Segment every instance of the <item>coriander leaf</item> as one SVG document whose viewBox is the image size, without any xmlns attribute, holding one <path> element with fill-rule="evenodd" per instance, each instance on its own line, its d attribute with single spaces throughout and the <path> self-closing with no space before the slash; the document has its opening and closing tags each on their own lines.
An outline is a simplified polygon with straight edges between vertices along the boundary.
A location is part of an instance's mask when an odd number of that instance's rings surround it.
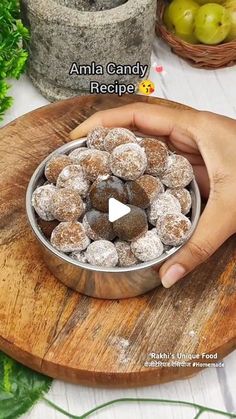
<svg viewBox="0 0 236 419">
<path fill-rule="evenodd" d="M 5 80 L 9 78 L 13 78 L 18 79 L 25 70 L 26 64 L 28 57 L 28 52 L 23 47 L 23 42 L 26 42 L 29 38 L 29 31 L 23 24 L 19 18 L 20 14 L 20 6 L 18 0 L 0 0 L 0 121 L 2 120 L 5 112 L 13 103 L 12 98 L 8 96 L 8 91 L 9 87 Z"/>
</svg>

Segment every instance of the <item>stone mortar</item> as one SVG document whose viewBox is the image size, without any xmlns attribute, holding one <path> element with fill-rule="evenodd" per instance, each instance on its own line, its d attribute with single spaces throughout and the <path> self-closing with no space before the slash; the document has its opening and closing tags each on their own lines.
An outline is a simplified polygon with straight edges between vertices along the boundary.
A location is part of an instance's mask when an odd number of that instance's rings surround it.
<svg viewBox="0 0 236 419">
<path fill-rule="evenodd" d="M 99 11 L 114 8 L 123 4 L 128 0 L 55 0 L 56 3 L 72 8 L 77 9 L 81 11 Z"/>
<path fill-rule="evenodd" d="M 25 24 L 30 28 L 31 36 L 29 47 L 30 55 L 28 71 L 33 82 L 40 90 L 43 95 L 51 101 L 63 99 L 80 94 L 89 93 L 90 81 L 95 80 L 104 83 L 114 83 L 115 79 L 122 83 L 137 83 L 138 75 L 125 76 L 109 75 L 106 72 L 102 75 L 70 76 L 69 71 L 72 63 L 89 64 L 93 61 L 105 67 L 108 62 L 132 65 L 139 61 L 143 64 L 150 64 L 151 52 L 155 26 L 156 0 L 128 0 L 124 2 L 120 0 L 94 0 L 98 7 L 109 3 L 112 8 L 100 11 L 84 11 L 78 10 L 80 0 L 29 0 L 21 0 L 22 18 Z M 81 0 L 81 2 L 89 3 L 89 0 Z M 112 6 L 122 3 L 118 8 Z M 65 2 L 67 6 L 58 3 Z"/>
</svg>

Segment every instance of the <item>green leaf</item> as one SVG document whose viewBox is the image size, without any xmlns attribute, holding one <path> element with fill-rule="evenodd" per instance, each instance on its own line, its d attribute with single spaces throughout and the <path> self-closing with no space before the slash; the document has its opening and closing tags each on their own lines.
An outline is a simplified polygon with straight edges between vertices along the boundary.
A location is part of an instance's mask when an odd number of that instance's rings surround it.
<svg viewBox="0 0 236 419">
<path fill-rule="evenodd" d="M 43 397 L 44 393 L 48 391 L 51 385 L 52 379 L 41 374 L 35 372 L 11 359 L 0 351 L 0 419 L 15 419 L 29 410 L 39 399 Z"/>
<path fill-rule="evenodd" d="M 18 79 L 25 70 L 26 64 L 28 57 L 28 52 L 23 47 L 23 43 L 29 39 L 29 32 L 20 19 L 20 5 L 18 0 L 0 0 L 0 120 L 2 120 L 4 113 L 12 104 L 11 98 L 7 96 L 8 86 L 4 79 L 11 78 Z"/>
</svg>

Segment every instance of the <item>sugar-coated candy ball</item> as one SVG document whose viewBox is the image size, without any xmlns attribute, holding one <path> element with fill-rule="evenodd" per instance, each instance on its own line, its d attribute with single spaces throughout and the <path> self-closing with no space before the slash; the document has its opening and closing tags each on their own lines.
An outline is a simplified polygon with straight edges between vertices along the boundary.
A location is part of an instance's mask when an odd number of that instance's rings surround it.
<svg viewBox="0 0 236 419">
<path fill-rule="evenodd" d="M 126 215 L 113 222 L 113 227 L 115 232 L 119 239 L 127 241 L 131 241 L 136 239 L 142 235 L 148 230 L 148 226 L 147 217 L 145 211 L 140 208 L 130 205 L 128 205 L 130 212 Z"/>
<path fill-rule="evenodd" d="M 167 164 L 167 168 L 163 174 L 161 179 L 164 184 L 165 185 L 170 188 L 184 188 L 193 180 L 194 176 L 193 169 L 191 165 L 188 160 L 184 157 L 180 155 L 175 154 L 171 154 L 168 158 Z"/>
<path fill-rule="evenodd" d="M 126 183 L 126 187 L 128 195 L 128 199 L 130 204 L 145 209 L 150 205 L 159 194 L 164 192 L 164 187 L 159 179 L 150 175 L 144 175 L 134 181 L 130 181 Z"/>
<path fill-rule="evenodd" d="M 89 149 L 86 147 L 79 147 L 70 152 L 69 156 L 74 164 L 80 164 L 80 163 L 86 156 L 91 155 L 95 152 L 94 151 L 93 149 Z"/>
<path fill-rule="evenodd" d="M 109 161 L 110 156 L 107 152 L 94 149 L 92 149 L 93 152 L 84 157 L 80 162 L 81 165 L 85 171 L 86 175 L 86 176 L 89 180 L 94 181 L 99 177 L 97 176 L 103 176 L 107 175 L 111 173 Z"/>
<path fill-rule="evenodd" d="M 47 221 L 44 220 L 40 218 L 37 220 L 38 226 L 39 228 L 44 235 L 47 239 L 50 239 L 52 232 L 59 223 L 57 220 Z"/>
<path fill-rule="evenodd" d="M 118 255 L 115 246 L 112 242 L 105 240 L 99 240 L 90 244 L 87 249 L 85 254 L 88 261 L 91 265 L 105 267 L 114 267 L 117 265 L 118 261 Z"/>
<path fill-rule="evenodd" d="M 163 245 L 158 235 L 157 230 L 156 228 L 153 229 L 148 231 L 142 236 L 136 240 L 131 243 L 131 249 L 134 255 L 140 260 L 144 262 L 150 261 L 154 259 L 159 257 L 162 254 L 164 250 Z"/>
<path fill-rule="evenodd" d="M 112 151 L 110 159 L 110 165 L 112 173 L 117 176 L 123 179 L 128 180 L 135 180 L 141 176 L 145 172 L 147 165 L 147 158 L 144 149 L 137 144 L 133 144 L 129 143 L 130 144 L 124 144 L 117 147 Z"/>
<path fill-rule="evenodd" d="M 56 183 L 58 177 L 61 172 L 64 168 L 65 167 L 73 163 L 69 156 L 65 155 L 59 155 L 52 157 L 47 163 L 45 167 L 45 176 L 49 182 Z"/>
<path fill-rule="evenodd" d="M 60 221 L 76 221 L 82 215 L 84 211 L 84 207 L 82 199 L 77 191 L 67 188 L 62 189 L 58 189 L 53 196 L 51 203 L 51 210 L 54 218 Z"/>
<path fill-rule="evenodd" d="M 88 194 L 84 200 L 84 206 L 85 212 L 90 211 L 92 209 L 92 205 L 91 200 L 89 195 Z"/>
<path fill-rule="evenodd" d="M 103 151 L 105 150 L 104 145 L 104 139 L 109 132 L 109 129 L 107 128 L 101 127 L 97 127 L 90 131 L 87 137 L 87 146 L 88 148 L 97 149 Z"/>
<path fill-rule="evenodd" d="M 130 143 L 137 143 L 137 139 L 134 133 L 131 131 L 127 129 L 123 128 L 112 128 L 106 136 L 104 140 L 104 144 L 105 150 L 109 152 L 110 154 L 113 150 L 113 149 L 120 145 Z"/>
<path fill-rule="evenodd" d="M 165 192 L 156 197 L 152 203 L 151 203 L 150 207 L 147 212 L 149 221 L 152 225 L 156 226 L 157 222 L 161 216 L 170 213 L 176 213 L 174 212 L 180 213 L 181 211 L 181 207 L 179 202 L 177 198 L 176 198 L 172 195 Z"/>
<path fill-rule="evenodd" d="M 83 263 L 87 263 L 88 261 L 86 257 L 85 252 L 83 251 L 79 252 L 77 251 L 70 254 L 71 258 L 79 262 Z"/>
<path fill-rule="evenodd" d="M 125 267 L 134 265 L 138 263 L 138 260 L 131 250 L 131 247 L 129 242 L 120 240 L 116 240 L 115 243 L 114 242 L 118 254 L 118 258 L 119 260 L 118 265 L 122 267 L 122 266 Z"/>
<path fill-rule="evenodd" d="M 191 222 L 186 216 L 181 213 L 177 213 L 173 214 L 169 214 L 162 216 L 158 224 L 158 233 L 161 240 L 165 245 L 178 246 L 185 242 L 188 238 L 191 227 Z"/>
<path fill-rule="evenodd" d="M 184 215 L 188 214 L 191 208 L 192 204 L 192 200 L 190 192 L 187 189 L 183 188 L 175 188 L 171 189 L 167 189 L 167 191 L 166 192 L 176 197 L 178 200 L 181 206 L 181 211 Z"/>
<path fill-rule="evenodd" d="M 47 221 L 53 220 L 55 218 L 51 210 L 51 207 L 52 199 L 56 191 L 56 187 L 51 184 L 47 184 L 49 185 L 44 185 L 39 187 L 33 192 L 32 197 L 32 205 L 34 208 L 39 217 L 44 220 Z"/>
<path fill-rule="evenodd" d="M 165 144 L 162 142 L 156 139 L 149 138 L 145 138 L 141 140 L 139 144 L 144 148 L 147 158 L 147 164 L 146 173 L 155 176 L 159 176 L 165 169 L 167 164 L 168 154 L 168 150 Z"/>
<path fill-rule="evenodd" d="M 125 204 L 128 202 L 127 192 L 124 184 L 122 180 L 114 176 L 108 176 L 104 178 L 98 178 L 98 180 L 94 182 L 90 190 L 89 195 L 91 202 L 92 206 L 97 209 L 103 212 L 108 212 L 109 206 L 109 199 L 112 198 L 116 199 Z"/>
<path fill-rule="evenodd" d="M 85 232 L 84 228 L 82 224 L 78 222 L 61 222 L 53 231 L 51 237 L 51 244 L 58 250 L 66 253 L 85 250 L 90 243 L 90 241 Z"/>
<path fill-rule="evenodd" d="M 83 219 L 83 225 L 87 234 L 90 239 L 94 240 L 98 240 L 103 239 L 112 241 L 115 237 L 115 233 L 114 232 L 112 223 L 109 221 L 108 214 L 92 209 L 92 210 L 86 213 Z"/>
<path fill-rule="evenodd" d="M 87 194 L 90 186 L 90 182 L 88 180 L 85 175 L 84 169 L 79 165 L 69 165 L 71 166 L 66 166 L 59 175 L 57 181 L 56 186 L 59 188 L 68 188 L 76 190 L 82 197 L 86 197 Z"/>
</svg>

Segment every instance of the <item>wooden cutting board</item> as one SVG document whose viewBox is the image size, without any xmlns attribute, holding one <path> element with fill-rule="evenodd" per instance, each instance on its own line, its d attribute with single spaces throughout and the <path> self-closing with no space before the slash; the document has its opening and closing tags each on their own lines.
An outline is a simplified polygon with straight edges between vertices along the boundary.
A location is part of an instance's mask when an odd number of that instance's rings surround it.
<svg viewBox="0 0 236 419">
<path fill-rule="evenodd" d="M 161 287 L 141 297 L 127 300 L 100 300 L 82 296 L 67 288 L 52 276 L 44 264 L 35 238 L 27 224 L 25 212 L 25 193 L 28 182 L 34 170 L 44 157 L 67 141 L 69 131 L 95 111 L 137 101 L 144 101 L 177 107 L 181 105 L 159 99 L 127 96 L 120 99 L 114 96 L 89 96 L 74 98 L 44 107 L 19 118 L 0 131 L 0 229 L 0 349 L 27 366 L 53 377 L 90 385 L 133 386 L 153 384 L 189 376 L 197 372 L 200 368 L 188 367 L 148 367 L 145 361 L 150 361 L 149 353 L 218 353 L 218 360 L 226 355 L 236 347 L 236 265 L 235 236 L 226 242 L 212 258 L 184 280 L 168 290 Z"/>
</svg>

